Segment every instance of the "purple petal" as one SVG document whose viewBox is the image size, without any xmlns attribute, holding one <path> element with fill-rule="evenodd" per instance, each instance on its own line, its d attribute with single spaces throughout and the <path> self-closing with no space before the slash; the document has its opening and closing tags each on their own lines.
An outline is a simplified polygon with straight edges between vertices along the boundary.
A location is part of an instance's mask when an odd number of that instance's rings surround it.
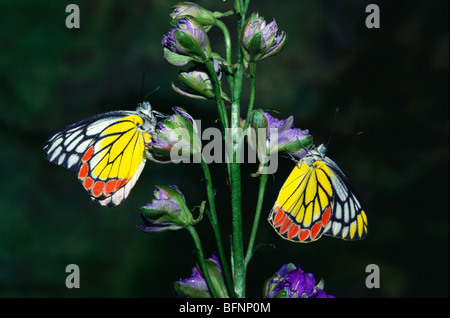
<svg viewBox="0 0 450 318">
<path fill-rule="evenodd" d="M 293 128 L 284 131 L 280 134 L 279 132 L 278 139 L 278 147 L 280 147 L 285 144 L 294 142 L 300 140 L 301 140 L 308 136 L 304 131 L 298 128 Z"/>
</svg>

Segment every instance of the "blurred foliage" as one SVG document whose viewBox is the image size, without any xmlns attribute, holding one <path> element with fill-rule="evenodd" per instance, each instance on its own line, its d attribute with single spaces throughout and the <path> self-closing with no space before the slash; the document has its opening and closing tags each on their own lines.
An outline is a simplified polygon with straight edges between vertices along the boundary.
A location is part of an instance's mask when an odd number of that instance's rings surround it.
<svg viewBox="0 0 450 318">
<path fill-rule="evenodd" d="M 276 244 L 276 249 L 265 247 L 258 250 L 249 266 L 248 296 L 260 296 L 263 282 L 285 263 L 294 262 L 304 270 L 324 279 L 327 292 L 340 297 L 448 297 L 449 188 L 448 9 L 448 1 L 372 1 L 332 0 L 276 1 L 260 0 L 251 2 L 250 11 L 257 11 L 268 20 L 275 18 L 279 26 L 288 32 L 288 43 L 279 55 L 258 63 L 256 107 L 275 108 L 283 118 L 293 113 L 298 128 L 309 128 L 318 144 L 326 141 L 333 134 L 328 153 L 347 174 L 366 205 L 370 231 L 368 238 L 359 242 L 347 242 L 326 237 L 313 244 L 299 245 L 282 240 L 262 218 L 257 242 Z M 202 118 L 202 127 L 215 126 L 215 106 L 209 102 L 193 101 L 176 95 L 169 86 L 179 71 L 163 60 L 160 40 L 169 28 L 169 9 L 177 1 L 77 1 L 81 11 L 81 29 L 65 28 L 65 2 L 0 0 L 0 170 L 3 180 L 0 185 L 0 297 L 40 297 L 53 296 L 76 297 L 172 297 L 172 281 L 188 276 L 196 260 L 190 238 L 185 231 L 146 235 L 137 230 L 139 207 L 151 199 L 155 184 L 177 184 L 192 207 L 206 198 L 199 166 L 148 164 L 128 200 L 114 209 L 94 206 L 72 173 L 45 161 L 40 150 L 42 144 L 53 133 L 64 126 L 97 113 L 120 109 L 133 109 L 145 94 L 159 87 L 148 99 L 158 111 L 170 113 L 173 106 L 183 106 L 196 118 Z M 230 233 L 229 195 L 222 165 L 214 165 L 212 173 L 217 191 L 217 203 L 225 243 Z M 248 236 L 256 201 L 258 181 L 247 176 L 256 170 L 256 165 L 243 166 L 245 196 L 243 211 Z M 263 208 L 268 214 L 281 185 L 294 165 L 290 159 L 280 158 L 280 170 L 269 181 Z M 365 287 L 365 267 L 373 262 L 381 268 L 381 288 L 373 291 Z M 65 287 L 65 266 L 78 263 L 81 271 L 81 289 L 70 290 Z M 381 29 L 367 29 L 365 7 L 372 2 L 381 6 Z M 212 231 L 206 219 L 197 226 L 207 255 L 214 251 Z M 226 11 L 232 7 L 231 1 L 202 0 L 197 2 L 211 10 Z M 226 17 L 225 22 L 234 30 L 233 17 Z M 340 111 L 333 127 L 333 115 L 338 106 Z M 223 47 L 218 40 L 216 51 L 223 53 Z M 221 36 L 217 31 L 211 31 L 211 38 Z M 146 75 L 142 93 L 141 87 L 143 71 Z M 359 131 L 365 132 L 361 136 L 349 138 Z"/>
</svg>

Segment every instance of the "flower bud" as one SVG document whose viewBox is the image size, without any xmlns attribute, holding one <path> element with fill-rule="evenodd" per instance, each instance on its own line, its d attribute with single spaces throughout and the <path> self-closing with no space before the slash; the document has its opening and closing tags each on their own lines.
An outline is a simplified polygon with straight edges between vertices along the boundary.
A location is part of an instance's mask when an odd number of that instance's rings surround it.
<svg viewBox="0 0 450 318">
<path fill-rule="evenodd" d="M 183 71 L 179 72 L 178 79 L 180 87 L 175 86 L 172 82 L 172 87 L 175 91 L 181 95 L 192 98 L 203 99 L 215 99 L 215 90 L 211 81 L 210 76 L 204 64 L 197 64 L 187 72 Z M 217 60 L 213 60 L 214 67 L 219 81 L 221 80 L 222 75 L 221 62 Z M 229 97 L 223 92 L 221 97 L 225 100 L 230 101 Z"/>
<path fill-rule="evenodd" d="M 178 230 L 195 223 L 191 214 L 186 205 L 185 199 L 183 195 L 174 184 L 173 186 L 155 186 L 158 188 L 154 192 L 154 199 L 141 208 L 141 220 L 142 222 L 139 228 L 140 229 L 145 232 L 160 232 L 170 230 Z"/>
<path fill-rule="evenodd" d="M 335 298 L 335 296 L 329 295 L 323 290 L 323 281 L 321 281 L 316 286 L 314 276 L 310 273 L 305 273 L 298 267 L 291 263 L 284 265 L 276 272 L 274 276 L 267 280 L 264 287 L 264 297 L 269 298 Z"/>
<path fill-rule="evenodd" d="M 214 96 L 214 91 L 207 73 L 201 72 L 202 71 L 194 71 L 187 72 L 180 72 L 178 76 L 178 80 L 181 86 L 179 88 L 172 83 L 173 90 L 183 96 L 192 98 L 201 99 L 213 99 L 215 95 Z"/>
<path fill-rule="evenodd" d="M 181 161 L 185 162 L 189 162 L 190 157 L 193 156 L 195 161 L 200 156 L 201 148 L 201 141 L 199 137 L 197 125 L 193 118 L 181 107 L 173 108 L 175 114 L 167 117 L 158 123 L 155 131 L 151 133 L 152 139 L 147 145 L 152 157 L 156 159 L 163 157 L 170 157 L 170 161 L 177 163 Z"/>
<path fill-rule="evenodd" d="M 192 268 L 191 277 L 174 282 L 174 288 L 176 293 L 179 297 L 190 298 L 212 298 L 205 280 L 198 265 Z M 216 256 L 214 255 L 204 261 L 213 286 L 220 298 L 228 298 L 229 296 L 224 281 L 221 267 Z"/>
<path fill-rule="evenodd" d="M 186 17 L 176 21 L 177 26 L 169 31 L 169 33 L 163 36 L 162 43 L 164 47 L 164 56 L 167 61 L 173 65 L 180 66 L 184 65 L 191 61 L 204 62 L 210 58 L 211 54 L 211 50 L 208 38 L 202 26 L 194 18 Z"/>
<path fill-rule="evenodd" d="M 287 36 L 283 30 L 280 34 L 275 20 L 266 25 L 266 22 L 263 17 L 259 17 L 258 13 L 253 13 L 246 22 L 242 31 L 241 38 L 243 49 L 244 57 L 247 62 L 252 62 L 264 59 L 277 53 L 282 49 L 285 44 Z"/>
<path fill-rule="evenodd" d="M 172 19 L 179 19 L 185 17 L 192 17 L 196 19 L 199 23 L 205 26 L 212 25 L 216 22 L 216 18 L 213 12 L 210 11 L 194 3 L 188 2 L 182 2 L 173 7 L 173 11 L 170 15 Z"/>
</svg>

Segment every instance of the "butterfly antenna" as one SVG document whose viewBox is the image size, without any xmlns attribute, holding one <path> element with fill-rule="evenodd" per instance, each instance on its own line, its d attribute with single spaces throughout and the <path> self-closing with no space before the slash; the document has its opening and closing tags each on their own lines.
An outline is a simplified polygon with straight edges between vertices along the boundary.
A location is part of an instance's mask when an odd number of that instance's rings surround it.
<svg viewBox="0 0 450 318">
<path fill-rule="evenodd" d="M 299 160 L 295 158 L 291 153 L 287 152 L 285 153 L 281 153 L 280 155 L 281 157 L 293 160 L 295 162 L 296 162 Z"/>
<path fill-rule="evenodd" d="M 141 87 L 141 97 L 143 102 L 144 100 L 144 94 L 143 96 L 144 92 L 143 94 L 144 86 L 145 76 L 145 72 L 142 72 Z"/>
<path fill-rule="evenodd" d="M 365 132 L 361 131 L 356 133 L 355 133 L 345 138 L 344 141 L 353 137 L 361 135 Z"/>
<path fill-rule="evenodd" d="M 336 108 L 334 119 L 332 126 L 332 127 L 329 139 L 328 140 L 326 146 L 327 149 L 330 143 L 333 136 L 335 126 L 337 117 L 337 114 L 339 110 L 339 108 Z"/>
<path fill-rule="evenodd" d="M 144 100 L 150 95 L 157 91 L 158 89 L 159 91 L 159 86 L 157 87 L 152 91 L 146 94 L 143 99 Z"/>
</svg>

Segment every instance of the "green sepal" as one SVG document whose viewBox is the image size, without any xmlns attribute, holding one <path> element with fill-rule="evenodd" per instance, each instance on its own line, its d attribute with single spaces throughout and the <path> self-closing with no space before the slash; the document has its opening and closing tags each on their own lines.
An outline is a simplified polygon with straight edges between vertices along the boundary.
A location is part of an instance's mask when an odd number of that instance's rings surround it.
<svg viewBox="0 0 450 318">
<path fill-rule="evenodd" d="M 183 66 L 187 64 L 191 61 L 192 61 L 196 60 L 193 57 L 185 55 L 183 55 L 173 52 L 166 48 L 164 48 L 164 58 L 171 64 L 175 66 Z"/>
</svg>

